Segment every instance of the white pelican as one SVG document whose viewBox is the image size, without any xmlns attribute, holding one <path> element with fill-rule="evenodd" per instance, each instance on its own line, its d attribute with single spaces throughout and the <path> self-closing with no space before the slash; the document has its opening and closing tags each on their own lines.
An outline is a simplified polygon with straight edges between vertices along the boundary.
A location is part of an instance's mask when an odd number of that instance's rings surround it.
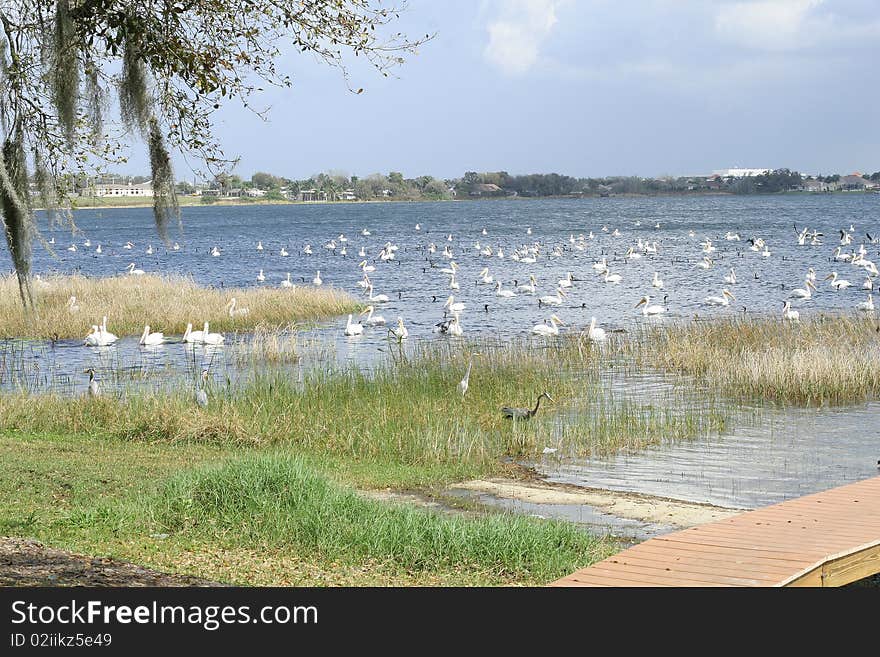
<svg viewBox="0 0 880 657">
<path fill-rule="evenodd" d="M 602 341 L 606 339 L 606 333 L 604 329 L 596 327 L 596 318 L 592 316 L 590 325 L 585 332 L 588 338 L 593 341 Z"/>
<path fill-rule="evenodd" d="M 317 286 L 322 284 L 322 280 L 320 276 L 320 270 L 317 270 L 316 276 L 313 279 L 313 284 Z"/>
<path fill-rule="evenodd" d="M 666 307 L 659 305 L 650 305 L 650 295 L 646 295 L 635 305 L 635 309 L 644 304 L 642 311 L 643 316 L 650 316 L 659 315 L 665 313 L 667 309 Z"/>
<path fill-rule="evenodd" d="M 463 330 L 460 323 L 460 316 L 458 312 L 454 312 L 452 320 L 449 323 L 446 328 L 446 333 L 460 338 L 463 334 Z"/>
<path fill-rule="evenodd" d="M 306 244 L 303 249 L 303 253 L 307 255 L 311 255 L 312 253 L 312 249 L 310 245 Z M 287 253 L 282 247 L 282 255 L 287 255 Z"/>
<path fill-rule="evenodd" d="M 370 231 L 365 228 L 363 230 L 362 228 L 361 235 L 364 236 L 369 236 L 371 235 Z"/>
<path fill-rule="evenodd" d="M 341 242 L 343 242 L 343 243 L 348 241 L 346 237 L 341 233 L 338 237 L 337 239 Z"/>
<path fill-rule="evenodd" d="M 80 310 L 80 306 L 76 302 L 76 296 L 71 296 L 68 300 L 66 305 L 69 313 L 75 313 Z"/>
<path fill-rule="evenodd" d="M 864 283 L 863 281 L 862 289 L 872 291 L 874 286 L 873 282 L 870 276 L 866 276 Z"/>
<path fill-rule="evenodd" d="M 538 301 L 539 305 L 545 304 L 550 305 L 561 305 L 562 301 L 566 294 L 562 288 L 557 288 L 557 295 L 547 295 L 539 297 Z"/>
<path fill-rule="evenodd" d="M 261 282 L 265 281 L 265 276 L 263 272 L 263 269 L 261 268 L 256 278 L 258 280 L 257 281 Z"/>
<path fill-rule="evenodd" d="M 344 330 L 344 335 L 348 336 L 352 336 L 361 335 L 363 332 L 363 325 L 360 323 L 352 323 L 352 316 L 353 315 L 349 314 L 346 326 Z"/>
<path fill-rule="evenodd" d="M 501 281 L 497 281 L 495 286 L 496 296 L 504 298 L 508 298 L 516 296 L 515 292 L 511 290 L 506 290 L 502 289 L 502 285 Z"/>
<path fill-rule="evenodd" d="M 371 272 L 375 271 L 375 266 L 369 265 L 366 260 L 364 260 L 360 262 L 358 266 L 362 269 L 363 272 Z"/>
<path fill-rule="evenodd" d="M 218 257 L 222 254 L 221 253 L 218 247 L 216 245 L 212 247 L 210 254 L 214 257 Z"/>
<path fill-rule="evenodd" d="M 838 290 L 845 289 L 851 286 L 853 284 L 849 281 L 844 279 L 839 279 L 836 271 L 835 271 L 823 280 L 831 280 L 830 285 Z"/>
<path fill-rule="evenodd" d="M 592 267 L 595 270 L 601 273 L 607 271 L 607 260 L 604 256 L 601 261 L 593 264 Z"/>
<path fill-rule="evenodd" d="M 786 300 L 783 305 L 783 318 L 790 321 L 799 321 L 799 312 L 791 309 L 791 302 Z"/>
<path fill-rule="evenodd" d="M 102 253 L 102 249 L 101 244 L 98 244 L 95 250 L 95 253 L 100 254 Z"/>
<path fill-rule="evenodd" d="M 185 343 L 199 343 L 203 341 L 204 331 L 192 331 L 192 324 L 188 323 L 185 331 L 181 340 Z"/>
<path fill-rule="evenodd" d="M 373 293 L 373 286 L 371 282 L 367 288 L 369 301 L 374 302 L 388 302 L 390 298 L 386 295 L 382 294 L 374 296 Z"/>
<path fill-rule="evenodd" d="M 711 267 L 713 263 L 711 259 L 707 257 L 703 257 L 701 261 L 696 264 L 696 266 L 700 268 L 707 269 Z"/>
<path fill-rule="evenodd" d="M 279 252 L 279 255 L 283 257 L 287 257 L 289 254 L 285 247 L 282 247 Z"/>
<path fill-rule="evenodd" d="M 534 294 L 537 290 L 536 280 L 533 274 L 529 276 L 530 283 L 528 284 L 518 285 L 516 289 Z"/>
<path fill-rule="evenodd" d="M 143 333 L 138 344 L 147 346 L 158 345 L 164 343 L 164 334 L 161 332 L 150 332 L 150 326 L 146 325 Z"/>
<path fill-rule="evenodd" d="M 146 254 L 148 255 L 152 255 L 153 253 L 153 248 L 151 244 L 147 247 Z M 219 255 L 219 251 L 218 249 L 216 254 L 212 252 L 212 255 Z M 216 251 L 216 247 L 214 247 L 215 249 Z"/>
<path fill-rule="evenodd" d="M 176 241 L 173 246 L 173 250 L 176 251 L 180 250 L 180 247 L 178 243 Z"/>
<path fill-rule="evenodd" d="M 731 268 L 728 275 L 724 276 L 723 281 L 731 285 L 736 283 L 736 277 L 734 268 Z"/>
<path fill-rule="evenodd" d="M 466 307 L 464 303 L 454 301 L 454 296 L 450 295 L 447 300 L 443 307 L 445 308 L 449 308 L 451 312 L 455 313 L 458 312 L 462 312 Z"/>
<path fill-rule="evenodd" d="M 554 314 L 552 314 L 549 319 L 549 324 L 545 323 L 535 325 L 531 330 L 533 334 L 545 336 L 554 336 L 559 334 L 559 330 L 558 326 L 565 324 Z"/>
<path fill-rule="evenodd" d="M 446 274 L 455 274 L 459 266 L 454 261 L 450 261 L 449 266 L 441 269 L 440 272 Z"/>
<path fill-rule="evenodd" d="M 499 247 L 496 253 L 496 255 L 499 259 L 503 259 L 504 257 L 504 252 L 502 248 L 500 247 Z"/>
<path fill-rule="evenodd" d="M 77 251 L 77 248 L 75 244 L 70 244 L 72 245 L 68 247 L 67 250 L 73 252 Z"/>
<path fill-rule="evenodd" d="M 728 231 L 725 236 L 726 240 L 731 241 L 739 241 L 740 237 L 738 233 L 733 233 L 730 231 Z"/>
<path fill-rule="evenodd" d="M 489 275 L 489 270 L 486 266 L 480 273 L 480 277 L 477 282 L 486 284 L 490 284 L 494 282 L 493 276 Z"/>
<path fill-rule="evenodd" d="M 134 245 L 132 242 L 128 241 L 123 246 L 124 249 L 132 249 Z"/>
<path fill-rule="evenodd" d="M 527 229 L 526 233 L 529 235 L 533 234 L 532 233 L 532 231 L 531 227 L 527 227 Z"/>
<path fill-rule="evenodd" d="M 861 302 L 857 305 L 857 309 L 861 311 L 867 312 L 871 312 L 875 309 L 873 301 L 873 296 L 869 292 L 868 296 L 867 301 Z"/>
<path fill-rule="evenodd" d="M 604 282 L 609 283 L 619 283 L 622 279 L 622 275 L 615 273 L 611 273 L 610 271 L 606 271 L 604 277 Z"/>
<path fill-rule="evenodd" d="M 421 229 L 421 227 L 419 223 L 416 223 L 415 225 L 415 229 L 416 231 L 420 231 Z"/>
<path fill-rule="evenodd" d="M 258 243 L 256 247 L 256 250 L 261 251 L 263 250 L 263 246 L 261 241 L 258 241 Z"/>
<path fill-rule="evenodd" d="M 816 274 L 814 268 L 810 267 L 807 274 L 806 278 L 813 282 L 815 282 L 816 278 Z"/>
<path fill-rule="evenodd" d="M 568 272 L 566 278 L 558 280 L 558 286 L 562 288 L 569 288 L 573 285 L 572 281 L 573 281 L 571 272 Z"/>
<path fill-rule="evenodd" d="M 653 287 L 658 289 L 662 289 L 664 285 L 657 272 L 654 272 L 652 284 Z"/>
<path fill-rule="evenodd" d="M 400 341 L 407 338 L 409 334 L 408 331 L 404 325 L 402 317 L 398 317 L 397 323 L 395 327 L 389 329 L 389 334 L 393 335 Z"/>
<path fill-rule="evenodd" d="M 202 340 L 204 344 L 218 345 L 224 342 L 224 336 L 219 333 L 209 333 L 209 325 L 207 321 L 204 324 Z"/>
<path fill-rule="evenodd" d="M 370 279 L 366 273 L 364 273 L 362 279 L 356 283 L 357 286 L 365 289 L 368 288 L 371 283 Z"/>
<path fill-rule="evenodd" d="M 280 286 L 290 288 L 295 287 L 293 283 L 291 282 L 290 277 L 290 272 L 287 272 L 287 278 L 281 281 Z"/>
<path fill-rule="evenodd" d="M 244 307 L 240 308 L 236 307 L 237 305 L 237 301 L 235 297 L 232 297 L 225 307 L 228 308 L 228 313 L 230 317 L 245 316 L 249 314 L 249 308 Z"/>
<path fill-rule="evenodd" d="M 83 344 L 87 346 L 100 346 L 99 340 L 100 332 L 100 328 L 96 325 L 92 325 L 91 330 L 84 339 Z"/>
<path fill-rule="evenodd" d="M 460 285 L 459 284 L 456 280 L 455 274 L 451 274 L 450 277 L 449 289 L 460 289 Z"/>
<path fill-rule="evenodd" d="M 55 241 L 53 236 L 49 241 L 49 244 L 55 244 Z"/>
<path fill-rule="evenodd" d="M 91 242 L 90 239 L 86 239 L 83 244 L 83 246 L 88 248 L 89 247 L 91 246 Z"/>
<path fill-rule="evenodd" d="M 725 288 L 722 291 L 720 296 L 709 296 L 704 299 L 704 304 L 711 305 L 728 306 L 731 299 L 736 300 L 735 296 L 730 291 Z"/>
<path fill-rule="evenodd" d="M 795 288 L 790 292 L 789 296 L 795 298 L 810 299 L 812 295 L 811 290 L 815 290 L 816 288 L 811 279 L 806 277 L 805 281 L 804 288 Z"/>
<path fill-rule="evenodd" d="M 145 273 L 144 270 L 135 268 L 135 263 L 130 263 L 126 269 L 128 270 L 129 275 L 142 275 Z"/>
<path fill-rule="evenodd" d="M 380 325 L 385 325 L 386 321 L 384 317 L 378 315 L 374 316 L 374 306 L 369 305 L 359 314 L 363 315 L 366 314 L 367 316 L 363 323 L 369 326 Z"/>
</svg>

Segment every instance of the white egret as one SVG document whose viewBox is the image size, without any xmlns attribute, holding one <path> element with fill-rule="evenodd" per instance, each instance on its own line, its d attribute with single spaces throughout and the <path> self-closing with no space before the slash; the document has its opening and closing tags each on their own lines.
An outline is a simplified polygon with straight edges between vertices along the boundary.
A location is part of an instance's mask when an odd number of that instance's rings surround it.
<svg viewBox="0 0 880 657">
<path fill-rule="evenodd" d="M 857 304 L 857 309 L 864 312 L 871 312 L 875 310 L 872 294 L 869 293 L 866 301 Z"/>
<path fill-rule="evenodd" d="M 241 308 L 237 307 L 237 301 L 235 297 L 232 297 L 226 306 L 228 313 L 230 317 L 245 316 L 249 314 L 249 308 L 245 307 Z"/>
</svg>

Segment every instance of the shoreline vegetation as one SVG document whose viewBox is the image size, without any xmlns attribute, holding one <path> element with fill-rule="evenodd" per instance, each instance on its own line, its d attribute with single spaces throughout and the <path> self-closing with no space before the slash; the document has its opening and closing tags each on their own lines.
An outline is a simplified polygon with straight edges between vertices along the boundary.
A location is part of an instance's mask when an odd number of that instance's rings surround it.
<svg viewBox="0 0 880 657">
<path fill-rule="evenodd" d="M 188 323 L 193 323 L 193 330 L 200 330 L 206 320 L 213 331 L 263 331 L 289 327 L 295 323 L 311 321 L 359 311 L 362 305 L 347 293 L 337 289 L 303 284 L 288 288 L 208 288 L 197 285 L 191 278 L 152 274 L 134 275 L 124 273 L 111 278 L 92 278 L 80 275 L 63 275 L 40 277 L 34 284 L 34 314 L 23 314 L 18 293 L 18 283 L 14 274 L 0 276 L 0 336 L 23 338 L 68 339 L 85 337 L 92 325 L 100 324 L 104 316 L 108 316 L 108 330 L 117 335 L 140 335 L 146 324 L 153 330 L 167 334 L 183 334 Z M 230 313 L 231 298 L 236 300 L 235 313 Z"/>
<path fill-rule="evenodd" d="M 305 369 L 299 378 L 271 362 L 253 361 L 254 376 L 239 388 L 209 383 L 207 407 L 196 407 L 189 387 L 170 392 L 136 391 L 113 397 L 7 394 L 0 396 L 0 494 L 8 502 L 0 512 L 0 534 L 28 536 L 58 547 L 134 561 L 149 566 L 236 584 L 460 585 L 543 584 L 616 551 L 615 540 L 590 534 L 573 524 L 500 514 L 444 493 L 450 484 L 494 476 L 535 477 L 517 462 L 538 460 L 548 446 L 564 457 L 608 454 L 720 432 L 736 413 L 739 400 L 814 407 L 880 398 L 878 327 L 875 318 L 827 317 L 792 325 L 768 317 L 646 326 L 598 345 L 575 333 L 550 340 L 419 342 L 411 354 L 390 344 L 387 361 L 366 372 L 353 367 Z M 645 399 L 607 382 L 610 375 L 625 383 L 628 373 L 654 372 L 673 383 Z M 446 512 L 359 496 L 359 491 L 416 491 L 445 505 Z M 530 405 L 546 389 L 555 400 L 528 422 L 502 419 L 501 405 Z M 457 384 L 475 352 L 468 394 L 461 396 Z M 834 366 L 861 353 L 858 367 Z"/>
<path fill-rule="evenodd" d="M 626 192 L 610 194 L 566 194 L 542 196 L 479 196 L 464 198 L 426 198 L 422 199 L 398 198 L 305 201 L 281 199 L 222 197 L 209 203 L 201 202 L 200 197 L 183 195 L 178 197 L 178 202 L 181 207 L 207 207 L 288 205 L 303 206 L 405 203 L 486 201 L 505 200 L 509 201 L 601 199 L 610 198 L 654 198 L 691 196 L 736 196 L 736 192 L 702 190 L 700 191 L 676 192 L 671 191 L 646 193 Z M 71 200 L 71 210 L 80 210 L 114 208 L 120 209 L 148 208 L 153 206 L 152 197 L 128 197 L 124 198 L 94 197 L 78 197 Z M 854 194 L 875 192 L 855 192 L 839 190 L 829 191 L 810 191 L 788 190 L 771 193 L 774 195 L 812 196 L 817 195 L 850 196 Z M 36 211 L 44 211 L 45 208 L 36 207 Z"/>
</svg>

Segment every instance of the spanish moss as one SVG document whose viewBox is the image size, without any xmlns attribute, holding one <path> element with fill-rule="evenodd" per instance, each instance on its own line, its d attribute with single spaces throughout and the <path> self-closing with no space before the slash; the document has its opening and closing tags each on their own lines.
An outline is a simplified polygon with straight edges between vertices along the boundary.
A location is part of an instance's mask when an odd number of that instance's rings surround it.
<svg viewBox="0 0 880 657">
<path fill-rule="evenodd" d="M 92 62 L 87 62 L 86 69 L 86 79 L 85 100 L 87 107 L 87 115 L 90 128 L 89 139 L 93 148 L 98 148 L 103 141 L 104 129 L 104 116 L 105 94 L 100 84 L 96 65 Z"/>
<path fill-rule="evenodd" d="M 158 122 L 154 116 L 149 123 L 149 149 L 154 197 L 154 216 L 158 233 L 163 241 L 168 242 L 168 220 L 174 214 L 180 222 L 180 212 L 174 187 L 174 182 L 170 156 L 161 130 Z"/>
<path fill-rule="evenodd" d="M 76 124 L 76 114 L 80 82 L 79 61 L 75 26 L 69 11 L 69 0 L 58 0 L 56 9 L 53 57 L 53 64 L 51 73 L 52 99 L 58 114 L 58 119 L 69 143 L 73 143 Z"/>
<path fill-rule="evenodd" d="M 0 214 L 3 222 L 4 232 L 12 261 L 17 274 L 20 295 L 25 308 L 31 308 L 33 304 L 29 280 L 31 253 L 31 211 L 27 201 L 28 183 L 24 151 L 20 132 L 16 131 L 5 140 L 0 155 Z"/>
<path fill-rule="evenodd" d="M 119 99 L 121 115 L 123 120 L 128 128 L 139 131 L 142 135 L 152 134 L 150 123 L 151 111 L 151 101 L 147 85 L 147 77 L 144 65 L 140 58 L 138 49 L 130 40 L 126 40 L 122 60 L 122 70 L 119 85 Z"/>
</svg>

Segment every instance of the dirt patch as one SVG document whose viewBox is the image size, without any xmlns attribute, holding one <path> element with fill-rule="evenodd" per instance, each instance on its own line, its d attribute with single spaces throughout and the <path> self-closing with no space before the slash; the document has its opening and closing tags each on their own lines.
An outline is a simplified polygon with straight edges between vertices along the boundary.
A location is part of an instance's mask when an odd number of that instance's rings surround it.
<svg viewBox="0 0 880 657">
<path fill-rule="evenodd" d="M 453 484 L 450 488 L 489 494 L 496 497 L 519 500 L 535 504 L 556 505 L 586 505 L 613 516 L 646 522 L 670 525 L 683 528 L 717 520 L 741 513 L 741 509 L 732 509 L 659 497 L 600 489 L 585 488 L 562 484 L 493 478 L 485 480 L 477 480 Z"/>
<path fill-rule="evenodd" d="M 126 562 L 122 562 L 111 559 L 87 556 L 48 547 L 34 540 L 12 537 L 0 537 L 0 586 L 76 586 L 99 587 L 128 586 L 162 587 L 177 586 L 227 586 L 221 583 L 183 575 L 164 573 Z"/>
</svg>

